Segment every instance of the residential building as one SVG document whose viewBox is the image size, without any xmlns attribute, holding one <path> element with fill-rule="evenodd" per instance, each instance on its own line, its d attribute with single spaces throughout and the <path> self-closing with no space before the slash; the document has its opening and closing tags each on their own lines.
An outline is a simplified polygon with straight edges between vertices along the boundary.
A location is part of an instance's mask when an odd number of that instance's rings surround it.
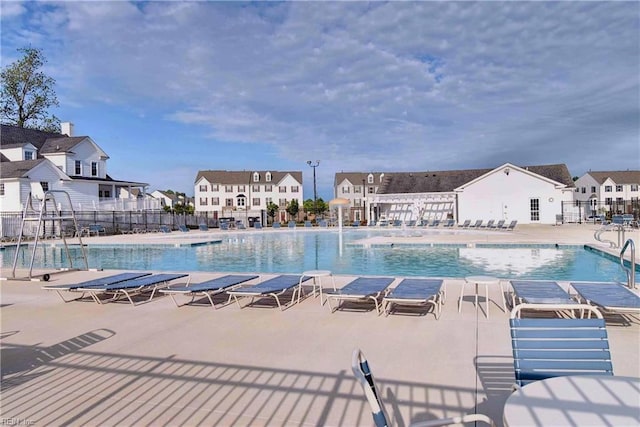
<svg viewBox="0 0 640 427">
<path fill-rule="evenodd" d="M 36 198 L 41 198 L 46 190 L 63 190 L 69 194 L 74 210 L 133 210 L 158 208 L 158 204 L 154 204 L 147 201 L 141 204 L 139 200 L 128 196 L 135 190 L 143 193 L 148 184 L 139 182 L 112 179 L 107 172 L 107 162 L 109 157 L 105 151 L 88 136 L 74 136 L 72 123 L 62 123 L 61 133 L 53 133 L 1 124 L 0 142 L 0 212 L 21 212 L 30 194 Z"/>
<path fill-rule="evenodd" d="M 349 208 L 348 217 L 350 220 L 363 221 L 368 218 L 366 214 L 368 210 L 366 204 L 367 197 L 377 193 L 385 177 L 385 173 L 381 172 L 367 172 L 363 173 L 357 172 L 341 172 L 335 174 L 334 185 L 334 194 L 336 198 L 343 198 L 349 200 Z"/>
<path fill-rule="evenodd" d="M 303 184 L 301 171 L 242 171 L 207 170 L 198 172 L 195 181 L 195 213 L 206 213 L 214 219 L 225 218 L 231 218 L 248 222 L 258 220 L 265 224 L 267 217 L 266 210 L 270 201 L 279 206 L 279 210 L 274 220 L 283 222 L 290 219 L 286 211 L 287 207 L 292 200 L 296 200 L 302 213 L 303 203 Z"/>
<path fill-rule="evenodd" d="M 365 220 L 383 219 L 409 221 L 454 219 L 459 222 L 469 219 L 517 221 L 522 224 L 532 223 L 551 224 L 556 223 L 556 215 L 562 215 L 562 202 L 570 202 L 574 191 L 573 182 L 565 164 L 522 167 L 508 163 L 493 169 L 482 169 L 420 172 L 388 172 L 384 174 L 376 192 L 366 196 Z M 345 196 L 337 185 L 335 190 L 337 197 Z M 348 220 L 357 219 L 353 215 Z"/>
<path fill-rule="evenodd" d="M 617 214 L 634 214 L 637 218 L 640 205 L 639 201 L 640 193 L 640 170 L 628 171 L 589 171 L 575 181 L 575 188 L 574 199 L 577 205 L 585 208 L 580 210 L 583 218 L 587 218 L 598 215 Z"/>
</svg>

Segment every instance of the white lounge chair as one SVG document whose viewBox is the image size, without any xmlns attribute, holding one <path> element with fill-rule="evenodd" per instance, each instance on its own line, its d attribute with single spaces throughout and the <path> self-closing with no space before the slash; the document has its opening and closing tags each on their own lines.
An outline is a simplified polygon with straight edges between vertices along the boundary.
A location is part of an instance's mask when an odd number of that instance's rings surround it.
<svg viewBox="0 0 640 427">
<path fill-rule="evenodd" d="M 368 361 L 360 349 L 355 349 L 352 355 L 352 371 L 356 379 L 362 388 L 370 407 L 374 423 L 376 427 L 389 427 L 392 425 L 381 398 L 381 394 L 377 387 L 371 368 Z M 483 422 L 491 426 L 495 426 L 494 420 L 483 414 L 471 414 L 458 417 L 454 417 L 442 419 L 437 419 L 411 424 L 408 427 L 432 427 L 445 426 L 468 423 Z"/>
<path fill-rule="evenodd" d="M 239 298 L 248 297 L 252 299 L 247 306 L 254 303 L 255 298 L 261 298 L 270 297 L 275 299 L 278 307 L 282 310 L 293 305 L 295 301 L 296 293 L 300 292 L 302 283 L 311 278 L 308 277 L 296 275 L 280 275 L 253 286 L 241 286 L 228 292 L 230 296 L 234 299 L 240 308 L 244 308 L 240 305 Z M 280 301 L 280 297 L 287 292 L 293 290 L 291 300 L 288 306 L 283 307 Z"/>
<path fill-rule="evenodd" d="M 424 306 L 432 305 L 434 308 L 434 313 L 437 320 L 440 316 L 445 297 L 445 291 L 443 285 L 444 281 L 440 279 L 412 278 L 407 278 L 403 280 L 383 298 L 383 305 L 385 314 L 389 315 L 393 307 L 397 305 Z"/>
<path fill-rule="evenodd" d="M 160 292 L 169 295 L 177 306 L 181 306 L 175 298 L 175 295 L 183 295 L 191 298 L 191 302 L 181 305 L 186 305 L 191 303 L 199 296 L 207 297 L 212 307 L 216 309 L 213 299 L 215 295 L 225 292 L 241 284 L 260 277 L 256 275 L 228 275 L 195 284 L 191 283 L 183 286 L 170 286 L 165 289 L 161 289 Z"/>
<path fill-rule="evenodd" d="M 338 309 L 341 301 L 346 300 L 353 302 L 374 302 L 377 314 L 380 314 L 380 298 L 385 296 L 385 292 L 388 287 L 395 279 L 387 277 L 359 277 L 354 280 L 339 290 L 327 292 L 326 299 L 332 312 Z M 331 300 L 338 300 L 338 305 L 334 308 L 331 304 Z"/>
</svg>

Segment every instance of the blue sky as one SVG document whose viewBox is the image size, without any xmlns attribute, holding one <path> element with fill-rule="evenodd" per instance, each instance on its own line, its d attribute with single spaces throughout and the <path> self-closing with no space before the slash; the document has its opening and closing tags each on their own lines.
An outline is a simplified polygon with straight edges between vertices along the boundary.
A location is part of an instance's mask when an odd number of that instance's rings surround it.
<svg viewBox="0 0 640 427">
<path fill-rule="evenodd" d="M 507 162 L 522 165 L 566 163 L 573 176 L 590 170 L 640 169 L 640 3 L 636 2 L 373 2 L 292 2 L 286 3 L 198 2 L 17 2 L 1 1 L 1 55 L 3 67 L 18 58 L 17 48 L 30 45 L 42 49 L 48 61 L 45 71 L 55 79 L 60 106 L 53 111 L 62 121 L 73 121 L 77 135 L 90 135 L 110 156 L 108 171 L 113 178 L 149 182 L 151 189 L 174 189 L 192 195 L 197 170 L 303 170 L 305 199 L 313 196 L 312 171 L 306 160 L 321 160 L 317 169 L 318 195 L 331 200 L 334 174 L 340 171 L 420 171 L 495 167 Z"/>
</svg>

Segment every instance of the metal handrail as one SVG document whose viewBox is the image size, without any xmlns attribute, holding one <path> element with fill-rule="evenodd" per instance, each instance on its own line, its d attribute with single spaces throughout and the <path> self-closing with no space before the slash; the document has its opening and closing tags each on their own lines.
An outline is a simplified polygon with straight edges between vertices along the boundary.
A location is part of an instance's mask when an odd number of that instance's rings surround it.
<svg viewBox="0 0 640 427">
<path fill-rule="evenodd" d="M 635 245 L 632 239 L 628 239 L 625 243 L 620 253 L 620 259 L 621 265 L 627 276 L 628 286 L 630 289 L 634 289 L 636 285 L 635 278 Z M 630 249 L 630 268 L 627 268 L 624 264 L 624 254 L 628 246 Z"/>
</svg>

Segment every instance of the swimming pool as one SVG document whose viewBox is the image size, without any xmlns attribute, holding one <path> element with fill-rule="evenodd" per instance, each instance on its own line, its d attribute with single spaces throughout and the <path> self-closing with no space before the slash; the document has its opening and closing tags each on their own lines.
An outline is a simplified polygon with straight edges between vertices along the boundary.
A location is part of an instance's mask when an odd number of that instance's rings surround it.
<svg viewBox="0 0 640 427">
<path fill-rule="evenodd" d="M 87 249 L 90 268 L 160 271 L 258 272 L 269 273 L 299 273 L 306 270 L 321 269 L 331 270 L 335 274 L 358 275 L 461 277 L 472 275 L 489 275 L 504 278 L 520 278 L 557 280 L 626 281 L 626 276 L 617 262 L 580 246 L 535 245 L 479 245 L 471 246 L 456 244 L 378 244 L 366 245 L 358 242 L 367 235 L 355 232 L 343 232 L 341 238 L 338 232 L 283 232 L 274 233 L 244 233 L 223 235 L 221 243 L 194 246 L 152 245 L 90 245 Z M 59 268 L 68 266 L 64 248 L 59 245 L 55 247 L 44 245 L 38 247 L 34 268 Z M 15 249 L 8 248 L 0 252 L 2 268 L 11 268 Z M 27 267 L 31 254 L 31 249 L 20 251 L 19 268 Z M 72 256 L 79 258 L 80 249 L 72 248 Z"/>
</svg>

